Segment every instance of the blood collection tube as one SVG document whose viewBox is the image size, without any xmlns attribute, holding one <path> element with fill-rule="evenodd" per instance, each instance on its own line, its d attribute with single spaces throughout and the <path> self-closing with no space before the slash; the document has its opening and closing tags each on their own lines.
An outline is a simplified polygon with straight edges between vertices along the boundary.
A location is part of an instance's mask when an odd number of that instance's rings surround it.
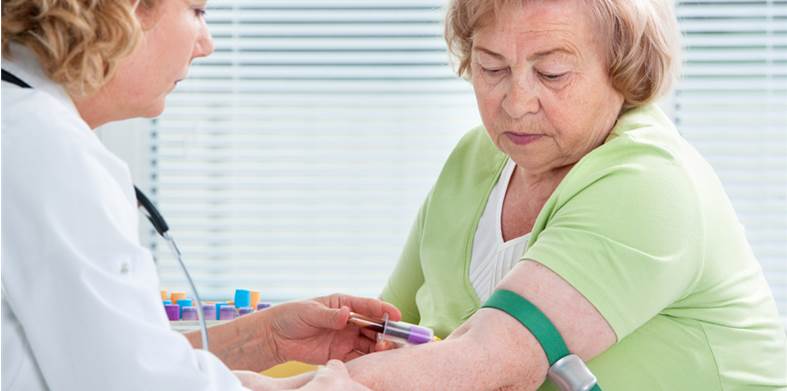
<svg viewBox="0 0 787 391">
<path fill-rule="evenodd" d="M 426 327 L 419 326 L 403 322 L 399 322 L 389 321 L 387 312 L 382 320 L 372 319 L 355 313 L 351 313 L 349 322 L 354 324 L 377 332 L 378 341 L 388 341 L 396 343 L 400 345 L 416 345 L 439 340 L 434 335 L 433 330 Z"/>
</svg>

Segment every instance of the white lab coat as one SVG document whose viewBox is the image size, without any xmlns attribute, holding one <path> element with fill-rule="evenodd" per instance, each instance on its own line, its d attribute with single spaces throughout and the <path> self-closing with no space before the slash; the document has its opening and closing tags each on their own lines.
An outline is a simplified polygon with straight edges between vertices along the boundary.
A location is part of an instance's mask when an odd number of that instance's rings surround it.
<svg viewBox="0 0 787 391">
<path fill-rule="evenodd" d="M 26 90 L 4 82 L 2 90 L 2 390 L 242 390 L 240 383 L 222 362 L 210 353 L 193 349 L 182 335 L 170 329 L 160 298 L 157 274 L 150 253 L 138 243 L 138 214 L 130 174 L 126 165 L 104 147 L 78 114 L 74 105 L 62 88 L 45 77 L 31 52 L 14 44 L 12 61 L 3 57 L 2 67 L 34 87 Z"/>
</svg>

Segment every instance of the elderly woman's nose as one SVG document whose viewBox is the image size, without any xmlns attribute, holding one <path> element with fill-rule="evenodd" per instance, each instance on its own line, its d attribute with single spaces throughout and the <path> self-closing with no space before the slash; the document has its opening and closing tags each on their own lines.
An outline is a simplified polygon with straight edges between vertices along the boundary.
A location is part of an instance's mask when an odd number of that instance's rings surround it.
<svg viewBox="0 0 787 391">
<path fill-rule="evenodd" d="M 537 88 L 525 78 L 514 78 L 510 84 L 509 88 L 502 102 L 502 107 L 511 118 L 520 118 L 527 114 L 536 113 L 539 109 L 540 104 L 537 93 Z"/>
</svg>

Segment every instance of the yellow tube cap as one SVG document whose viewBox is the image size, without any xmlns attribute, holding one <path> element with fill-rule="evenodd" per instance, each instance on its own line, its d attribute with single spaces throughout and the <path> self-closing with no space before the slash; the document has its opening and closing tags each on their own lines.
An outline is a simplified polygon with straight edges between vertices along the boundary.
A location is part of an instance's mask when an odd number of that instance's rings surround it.
<svg viewBox="0 0 787 391">
<path fill-rule="evenodd" d="M 178 300 L 181 300 L 186 299 L 186 292 L 174 291 L 171 294 L 171 300 L 173 304 L 177 303 Z"/>
</svg>

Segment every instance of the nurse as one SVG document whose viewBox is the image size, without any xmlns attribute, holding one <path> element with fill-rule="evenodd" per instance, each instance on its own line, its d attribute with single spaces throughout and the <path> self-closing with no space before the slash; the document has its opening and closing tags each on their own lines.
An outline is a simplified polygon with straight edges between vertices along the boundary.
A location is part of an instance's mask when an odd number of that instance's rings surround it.
<svg viewBox="0 0 787 391">
<path fill-rule="evenodd" d="M 139 245 L 138 214 L 129 168 L 101 144 L 92 129 L 110 122 L 134 117 L 154 117 L 163 112 L 166 95 L 186 76 L 191 61 L 213 51 L 212 39 L 205 24 L 205 0 L 7 0 L 2 3 L 2 390 L 237 390 L 305 387 L 302 389 L 351 390 L 364 388 L 351 381 L 341 361 L 330 362 L 307 384 L 297 379 L 275 381 L 253 373 L 289 359 L 320 363 L 348 360 L 373 350 L 373 342 L 347 323 L 350 310 L 377 318 L 388 312 L 395 320 L 401 315 L 393 306 L 374 300 L 339 295 L 286 304 L 210 329 L 213 352 L 194 349 L 187 338 L 171 330 L 160 303 L 156 270 L 149 251 Z M 229 368 L 255 372 L 233 372 Z"/>
</svg>

